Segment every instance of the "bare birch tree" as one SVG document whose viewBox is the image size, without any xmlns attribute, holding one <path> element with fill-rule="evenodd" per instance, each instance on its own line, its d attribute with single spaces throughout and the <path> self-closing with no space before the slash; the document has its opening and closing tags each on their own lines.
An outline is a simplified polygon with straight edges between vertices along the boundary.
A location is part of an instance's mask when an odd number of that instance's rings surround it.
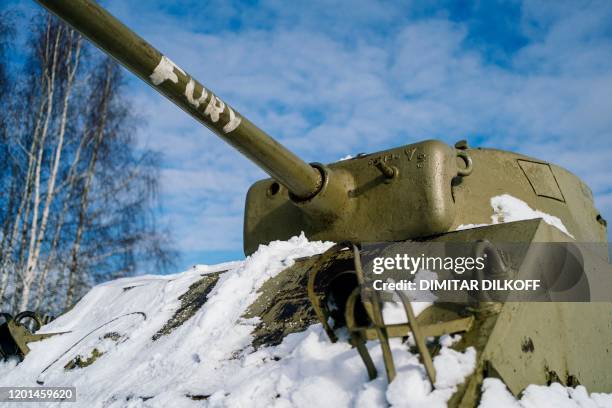
<svg viewBox="0 0 612 408">
<path fill-rule="evenodd" d="M 1 195 L 0 288 L 1 308 L 15 312 L 32 307 L 55 313 L 72 304 L 92 285 L 107 279 L 135 273 L 139 265 L 152 260 L 162 269 L 171 263 L 173 252 L 169 250 L 167 236 L 158 232 L 152 216 L 157 182 L 156 157 L 153 152 L 137 148 L 134 136 L 136 121 L 123 94 L 123 72 L 116 64 L 85 44 L 80 35 L 50 16 L 38 16 L 34 22 L 27 48 L 29 56 L 22 69 L 11 74 L 0 60 L 0 73 L 13 88 L 14 98 L 2 108 L 0 152 L 3 156 L 0 171 Z"/>
</svg>

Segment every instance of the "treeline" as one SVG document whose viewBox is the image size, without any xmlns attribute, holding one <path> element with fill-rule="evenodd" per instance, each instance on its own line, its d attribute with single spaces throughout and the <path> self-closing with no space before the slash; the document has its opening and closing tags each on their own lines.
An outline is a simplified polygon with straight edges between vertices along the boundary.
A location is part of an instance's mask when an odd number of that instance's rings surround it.
<svg viewBox="0 0 612 408">
<path fill-rule="evenodd" d="M 160 272 L 172 263 L 173 255 L 165 234 L 155 228 L 154 217 L 159 159 L 154 152 L 138 147 L 135 138 L 137 119 L 125 97 L 123 73 L 116 63 L 93 48 L 76 32 L 49 15 L 39 15 L 28 29 L 26 48 L 16 53 L 12 47 L 18 34 L 11 22 L 10 11 L 0 16 L 0 311 L 15 312 L 29 309 L 55 314 L 70 306 L 93 285 L 102 281 L 132 274 L 139 268 L 156 268 Z M 16 68 L 8 63 L 16 56 L 22 56 Z"/>
</svg>

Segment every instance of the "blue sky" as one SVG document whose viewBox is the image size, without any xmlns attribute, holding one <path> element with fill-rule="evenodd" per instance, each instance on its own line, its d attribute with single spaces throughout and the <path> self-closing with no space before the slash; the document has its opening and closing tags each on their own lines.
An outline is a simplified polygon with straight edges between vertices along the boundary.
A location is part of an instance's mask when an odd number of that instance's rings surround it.
<svg viewBox="0 0 612 408">
<path fill-rule="evenodd" d="M 101 2 L 116 16 L 261 127 L 307 161 L 332 162 L 348 154 L 378 150 L 435 137 L 451 143 L 466 137 L 471 145 L 506 149 L 548 160 L 577 173 L 592 187 L 597 206 L 608 221 L 612 216 L 612 1 L 434 1 L 430 2 L 326 1 L 290 2 L 278 0 L 250 1 L 157 1 L 109 0 Z M 130 96 L 147 123 L 139 132 L 140 143 L 163 153 L 160 223 L 171 228 L 181 253 L 180 270 L 196 263 L 211 263 L 242 258 L 242 220 L 244 197 L 249 185 L 266 174 L 132 76 L 127 83 Z M 34 2 L 4 2 L 17 8 L 23 21 L 39 8 Z"/>
</svg>

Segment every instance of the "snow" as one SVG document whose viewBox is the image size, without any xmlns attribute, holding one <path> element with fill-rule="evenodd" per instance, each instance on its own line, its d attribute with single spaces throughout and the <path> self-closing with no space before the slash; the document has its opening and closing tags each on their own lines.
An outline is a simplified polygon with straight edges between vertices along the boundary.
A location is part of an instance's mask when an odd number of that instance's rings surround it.
<svg viewBox="0 0 612 408">
<path fill-rule="evenodd" d="M 445 348 L 433 362 L 440 373 L 436 388 L 432 390 L 419 359 L 398 338 L 391 341 L 398 374 L 391 387 L 387 387 L 379 342 L 369 342 L 368 347 L 380 374 L 376 380 L 370 382 L 361 359 L 345 340 L 331 344 L 320 324 L 313 325 L 303 332 L 287 336 L 280 345 L 253 350 L 250 335 L 258 321 L 241 317 L 258 295 L 257 291 L 263 283 L 293 263 L 294 259 L 323 252 L 332 243 L 310 242 L 302 235 L 285 242 L 278 241 L 262 247 L 244 261 L 211 266 L 200 266 L 179 274 L 167 276 L 145 276 L 115 280 L 95 287 L 69 312 L 43 328 L 41 332 L 72 331 L 31 345 L 31 352 L 22 363 L 8 362 L 0 364 L 0 386 L 36 386 L 41 383 L 47 386 L 76 386 L 78 402 L 70 406 L 95 407 L 177 407 L 204 406 L 217 407 L 266 406 L 289 407 L 334 406 L 379 406 L 387 402 L 402 406 L 418 406 L 425 403 L 443 405 L 466 375 L 473 371 L 475 354 L 472 348 L 463 353 Z M 222 274 L 201 309 L 181 326 L 155 341 L 151 338 L 168 320 L 180 305 L 179 296 L 204 275 L 229 270 Z M 104 353 L 90 366 L 68 370 L 63 367 L 77 355 L 87 358 L 94 347 Z M 208 396 L 200 401 L 190 400 L 186 395 Z M 418 312 L 429 304 L 422 303 L 414 306 Z M 103 336 L 108 333 L 117 333 L 115 340 Z"/>
<path fill-rule="evenodd" d="M 564 387 L 558 383 L 554 383 L 549 386 L 532 385 L 528 386 L 522 394 L 522 398 L 517 401 L 499 379 L 488 378 L 483 381 L 480 408 L 497 408 L 501 407 L 514 408 L 533 408 L 544 407 L 567 408 L 612 408 L 612 394 L 594 393 L 589 395 L 585 387 L 579 386 L 574 388 L 570 387 Z"/>
<path fill-rule="evenodd" d="M 320 324 L 313 325 L 303 332 L 288 335 L 280 345 L 253 350 L 251 334 L 259 319 L 245 319 L 241 317 L 258 295 L 257 290 L 269 279 L 293 263 L 294 259 L 324 252 L 332 243 L 310 242 L 302 235 L 283 242 L 278 241 L 262 247 L 245 260 L 212 266 L 198 266 L 186 272 L 168 276 L 144 276 L 116 280 L 95 287 L 70 311 L 42 329 L 41 332 L 71 331 L 31 345 L 31 353 L 19 366 L 13 361 L 0 363 L 0 386 L 76 386 L 78 403 L 70 403 L 71 407 L 330 407 L 373 407 L 390 405 L 400 407 L 444 407 L 456 389 L 474 369 L 477 355 L 472 347 L 462 352 L 450 348 L 461 336 L 444 336 L 440 339 L 442 348 L 434 360 L 437 376 L 435 387 L 431 386 L 418 356 L 409 352 L 408 346 L 395 337 L 390 341 L 398 376 L 389 386 L 386 381 L 381 349 L 378 342 L 369 342 L 367 346 L 379 373 L 378 379 L 370 381 L 361 359 L 346 341 L 330 342 Z M 570 406 L 593 407 L 612 407 L 612 395 L 588 394 L 583 388 L 547 387 L 530 386 L 520 401 L 516 401 L 499 381 L 487 380 L 483 386 L 482 407 L 542 406 L 542 401 L 553 401 Z M 204 276 L 223 271 L 207 298 L 206 303 L 189 319 L 173 331 L 153 341 L 152 337 L 171 317 L 181 304 L 179 297 Z M 86 358 L 94 347 L 105 353 L 88 367 L 65 370 L 64 366 L 78 354 Z M 403 311 L 385 307 L 385 318 L 406 321 Z M 430 303 L 414 302 L 415 313 L 422 311 Z M 106 333 L 115 333 L 114 339 L 109 338 Z M 193 401 L 188 395 L 200 398 Z"/>
<path fill-rule="evenodd" d="M 541 218 L 545 222 L 561 231 L 572 238 L 575 238 L 567 229 L 560 218 L 532 208 L 525 202 L 508 194 L 491 197 L 490 203 L 494 213 L 491 216 L 492 224 L 461 224 L 455 230 L 461 230 L 486 226 L 495 224 Z"/>
</svg>

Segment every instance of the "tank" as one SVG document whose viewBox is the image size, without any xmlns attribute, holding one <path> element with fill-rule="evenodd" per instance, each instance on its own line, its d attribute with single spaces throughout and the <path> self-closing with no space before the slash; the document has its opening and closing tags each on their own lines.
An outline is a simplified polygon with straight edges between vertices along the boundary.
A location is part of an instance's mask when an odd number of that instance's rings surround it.
<svg viewBox="0 0 612 408">
<path fill-rule="evenodd" d="M 461 333 L 461 340 L 452 346 L 458 350 L 474 347 L 478 359 L 475 371 L 455 393 L 448 404 L 455 406 L 472 406 L 477 403 L 483 378 L 499 377 L 516 396 L 530 384 L 560 383 L 571 386 L 582 384 L 591 392 L 612 392 L 612 279 L 608 255 L 606 223 L 595 207 L 590 188 L 569 171 L 548 162 L 502 150 L 470 147 L 464 139 L 453 146 L 437 140 L 423 141 L 328 164 L 304 162 L 94 2 L 89 0 L 38 0 L 43 5 L 156 90 L 264 170 L 271 178 L 255 182 L 247 192 L 244 219 L 244 253 L 249 256 L 262 244 L 289 238 L 303 231 L 309 239 L 338 242 L 324 254 L 299 261 L 266 283 L 258 300 L 252 304 L 245 317 L 260 317 L 261 323 L 253 334 L 254 347 L 280 343 L 285 336 L 318 322 L 323 325 L 331 341 L 349 341 L 362 358 L 370 379 L 379 375 L 365 346 L 366 341 L 380 341 L 387 381 L 394 381 L 395 369 L 389 338 L 410 336 L 433 385 L 436 375 L 432 359 L 439 349 L 436 342 L 441 335 Z M 401 260 L 408 254 L 415 258 L 486 259 L 483 268 L 466 266 L 463 272 L 423 268 L 418 271 L 436 272 L 436 281 L 539 281 L 541 286 L 527 295 L 505 288 L 450 290 L 447 285 L 427 286 L 430 297 L 416 298 L 400 286 L 379 288 L 385 282 L 400 282 L 403 275 L 398 261 L 382 275 L 376 269 L 379 258 Z M 389 301 L 401 305 L 406 317 L 404 323 L 386 324 L 382 311 Z M 413 301 L 433 303 L 417 316 L 413 308 Z M 417 282 L 418 274 L 407 274 L 406 284 Z M 343 329 L 349 336 L 338 340 Z"/>
</svg>

